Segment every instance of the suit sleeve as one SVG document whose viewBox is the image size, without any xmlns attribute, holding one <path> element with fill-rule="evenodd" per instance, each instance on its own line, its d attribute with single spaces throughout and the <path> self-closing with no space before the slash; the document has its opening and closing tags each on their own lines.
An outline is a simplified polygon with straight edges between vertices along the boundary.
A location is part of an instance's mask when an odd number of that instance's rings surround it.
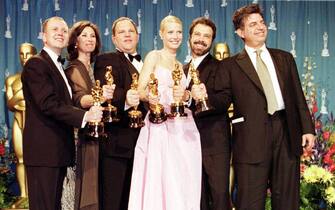
<svg viewBox="0 0 335 210">
<path fill-rule="evenodd" d="M 57 84 L 56 80 L 50 68 L 46 62 L 40 58 L 34 57 L 28 61 L 24 68 L 22 75 L 22 79 L 25 91 L 23 92 L 28 93 L 27 100 L 32 100 L 28 103 L 33 103 L 38 110 L 35 111 L 42 113 L 45 116 L 52 119 L 77 127 L 81 126 L 85 111 L 77 108 L 71 105 L 65 103 L 65 102 L 61 95 L 60 97 L 59 90 L 57 86 L 62 84 Z"/>
<path fill-rule="evenodd" d="M 211 105 L 215 107 L 216 111 L 216 113 L 226 113 L 231 103 L 231 95 L 230 78 L 227 64 L 223 62 L 219 62 L 214 75 L 209 79 L 212 79 L 214 84 L 213 90 L 209 91 L 208 94 L 208 98 Z"/>
</svg>

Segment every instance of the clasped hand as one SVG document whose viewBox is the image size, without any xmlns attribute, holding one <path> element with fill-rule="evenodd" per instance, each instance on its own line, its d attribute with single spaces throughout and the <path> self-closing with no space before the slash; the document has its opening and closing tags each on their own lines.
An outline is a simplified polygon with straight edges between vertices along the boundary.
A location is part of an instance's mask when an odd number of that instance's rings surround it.
<svg viewBox="0 0 335 210">
<path fill-rule="evenodd" d="M 207 97 L 207 91 L 205 85 L 202 83 L 198 85 L 194 84 L 192 87 L 191 94 L 193 98 L 197 101 Z"/>
<path fill-rule="evenodd" d="M 139 92 L 136 90 L 130 89 L 127 91 L 126 98 L 126 104 L 131 107 L 139 105 L 140 101 L 140 99 Z"/>
<path fill-rule="evenodd" d="M 84 121 L 89 122 L 100 121 L 103 115 L 103 107 L 99 106 L 92 106 L 86 113 Z"/>
<path fill-rule="evenodd" d="M 315 144 L 315 139 L 316 139 L 315 135 L 311 134 L 304 134 L 302 137 L 302 145 L 304 148 L 304 150 L 311 151 L 312 151 L 313 148 Z"/>
<path fill-rule="evenodd" d="M 175 86 L 177 85 L 173 86 L 173 99 L 178 102 L 182 101 L 184 94 L 185 90 L 181 85 Z"/>
<path fill-rule="evenodd" d="M 115 84 L 111 84 L 113 85 L 103 85 L 103 98 L 104 96 L 105 100 L 110 99 L 114 98 L 113 97 L 114 92 L 115 88 Z"/>
<path fill-rule="evenodd" d="M 156 105 L 158 104 L 160 99 L 160 95 L 158 94 L 159 95 L 155 95 L 150 92 L 148 94 L 148 101 L 150 105 Z"/>
</svg>

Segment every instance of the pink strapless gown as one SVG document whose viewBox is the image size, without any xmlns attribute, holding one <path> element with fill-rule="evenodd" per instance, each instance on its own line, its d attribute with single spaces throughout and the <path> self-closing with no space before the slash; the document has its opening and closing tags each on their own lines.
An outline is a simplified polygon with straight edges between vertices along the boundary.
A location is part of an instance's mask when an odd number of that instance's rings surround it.
<svg viewBox="0 0 335 210">
<path fill-rule="evenodd" d="M 200 136 L 191 113 L 187 108 L 188 117 L 169 119 L 163 123 L 159 124 L 150 123 L 147 115 L 145 119 L 146 125 L 141 129 L 135 150 L 135 153 L 128 210 L 200 210 L 201 182 L 202 166 Z M 172 88 L 173 82 L 170 70 L 158 66 L 154 72 L 159 83 L 160 103 L 164 106 L 167 113 L 171 112 L 169 107 L 172 100 Z M 184 75 L 181 83 L 186 86 L 186 80 Z"/>
</svg>

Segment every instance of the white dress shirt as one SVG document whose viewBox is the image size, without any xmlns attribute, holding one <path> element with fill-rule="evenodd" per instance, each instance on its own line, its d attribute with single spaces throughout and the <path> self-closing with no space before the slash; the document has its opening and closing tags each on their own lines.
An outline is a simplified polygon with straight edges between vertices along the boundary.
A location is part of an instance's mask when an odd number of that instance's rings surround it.
<svg viewBox="0 0 335 210">
<path fill-rule="evenodd" d="M 282 95 L 275 68 L 272 58 L 268 50 L 267 49 L 265 43 L 260 49 L 262 50 L 261 55 L 260 53 L 261 58 L 266 66 L 269 72 L 274 89 L 275 94 L 277 102 L 278 105 L 277 110 L 281 110 L 285 109 L 285 106 Z M 245 48 L 247 53 L 248 54 L 255 69 L 257 72 L 256 63 L 256 49 L 250 47 L 246 45 L 245 44 Z"/>
<path fill-rule="evenodd" d="M 139 73 L 140 73 L 143 66 L 143 62 L 142 59 L 139 61 L 138 61 L 135 59 L 134 58 L 132 62 L 131 62 L 132 64 L 138 72 Z M 127 110 L 131 107 L 127 105 L 127 104 L 126 102 L 125 105 L 124 110 Z M 124 53 L 125 57 L 130 61 L 129 56 L 128 58 L 128 53 Z M 131 54 L 135 56 L 136 55 L 137 55 L 136 51 L 135 53 Z"/>
<path fill-rule="evenodd" d="M 138 61 L 135 59 L 134 58 L 132 62 L 131 62 L 138 72 L 139 73 L 140 73 L 143 66 L 143 62 L 142 59 L 139 61 Z M 130 61 L 129 56 L 128 58 L 128 53 L 124 53 L 125 57 Z M 136 53 L 131 54 L 134 56 L 138 54 Z"/>
</svg>

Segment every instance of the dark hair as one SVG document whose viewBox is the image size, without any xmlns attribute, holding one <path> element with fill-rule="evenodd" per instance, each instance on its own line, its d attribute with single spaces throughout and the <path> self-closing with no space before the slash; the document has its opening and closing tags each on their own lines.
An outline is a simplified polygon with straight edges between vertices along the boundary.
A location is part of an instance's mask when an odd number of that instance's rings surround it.
<svg viewBox="0 0 335 210">
<path fill-rule="evenodd" d="M 112 27 L 112 35 L 115 36 L 115 30 L 117 23 L 118 23 L 125 20 L 130 22 L 134 27 L 137 34 L 138 34 L 137 26 L 136 26 L 135 22 L 131 19 L 127 17 L 121 17 L 117 19 L 113 22 Z"/>
<path fill-rule="evenodd" d="M 91 54 L 91 57 L 90 62 L 93 62 L 95 58 L 98 54 L 100 50 L 101 44 L 100 36 L 98 27 L 94 24 L 88 21 L 78 21 L 80 22 L 76 22 L 72 27 L 70 32 L 69 41 L 67 49 L 69 55 L 68 58 L 71 61 L 78 58 L 78 49 L 76 48 L 77 42 L 78 37 L 86 27 L 90 27 L 94 30 L 96 38 L 96 46 L 94 50 Z"/>
<path fill-rule="evenodd" d="M 192 34 L 195 26 L 199 24 L 207 25 L 207 26 L 211 27 L 211 28 L 213 32 L 212 41 L 215 39 L 216 35 L 216 27 L 213 21 L 207 18 L 203 17 L 199 17 L 199 18 L 194 19 L 191 24 L 189 30 L 189 36 L 190 38 Z"/>
<path fill-rule="evenodd" d="M 262 10 L 258 4 L 249 4 L 251 5 L 247 5 L 240 8 L 235 11 L 232 17 L 233 22 L 235 30 L 239 29 L 244 27 L 244 22 L 245 18 L 252 14 L 256 13 L 259 14 L 264 18 L 263 15 Z"/>
</svg>

